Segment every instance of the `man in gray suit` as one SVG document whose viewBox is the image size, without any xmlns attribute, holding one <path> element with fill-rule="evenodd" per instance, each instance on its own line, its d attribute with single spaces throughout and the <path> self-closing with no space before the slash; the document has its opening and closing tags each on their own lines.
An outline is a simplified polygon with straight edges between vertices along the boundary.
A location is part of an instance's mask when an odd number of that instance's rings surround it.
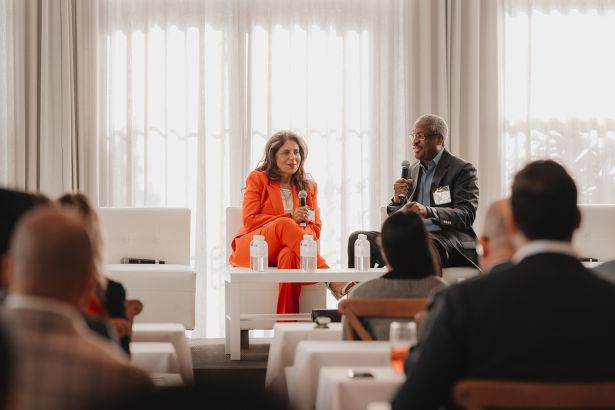
<svg viewBox="0 0 615 410">
<path fill-rule="evenodd" d="M 78 309 L 90 291 L 94 278 L 94 265 L 92 244 L 81 220 L 72 213 L 51 208 L 32 211 L 19 220 L 11 241 L 8 264 L 12 280 L 3 310 L 15 348 L 15 403 L 17 408 L 88 409 L 118 397 L 150 389 L 152 385 L 145 372 L 131 366 L 126 355 L 116 346 L 97 336 L 88 329 Z"/>
<path fill-rule="evenodd" d="M 453 266 L 478 266 L 474 240 L 476 235 L 472 227 L 477 212 L 479 191 L 476 168 L 470 163 L 451 154 L 443 147 L 448 134 L 448 127 L 443 118 L 431 113 L 417 118 L 411 137 L 414 157 L 418 160 L 409 167 L 409 178 L 395 181 L 393 198 L 387 208 L 388 215 L 398 211 L 414 212 L 422 217 L 442 267 Z M 371 243 L 372 256 L 372 264 L 376 263 L 381 264 L 382 259 L 376 245 L 377 232 L 356 232 L 350 235 L 348 246 L 349 266 L 354 267 L 354 243 L 359 233 L 366 233 Z"/>
</svg>

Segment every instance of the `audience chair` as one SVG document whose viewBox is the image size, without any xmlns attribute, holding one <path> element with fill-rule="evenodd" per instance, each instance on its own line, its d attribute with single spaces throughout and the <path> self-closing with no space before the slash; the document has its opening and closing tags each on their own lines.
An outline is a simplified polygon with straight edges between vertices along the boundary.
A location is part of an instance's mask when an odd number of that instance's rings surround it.
<svg viewBox="0 0 615 410">
<path fill-rule="evenodd" d="M 181 323 L 187 329 L 194 329 L 195 313 L 196 271 L 191 265 L 190 252 L 191 212 L 186 208 L 140 208 L 100 207 L 99 213 L 104 245 L 103 264 L 103 271 L 106 276 L 122 284 L 125 288 L 127 298 L 142 300 L 144 307 L 143 312 L 134 320 L 141 323 Z M 162 260 L 165 264 L 121 264 L 123 257 Z"/>
<path fill-rule="evenodd" d="M 425 310 L 427 305 L 428 299 L 424 298 L 390 299 L 367 299 L 349 299 L 341 301 L 338 306 L 338 310 L 346 319 L 347 324 L 346 329 L 346 336 L 347 340 L 357 340 L 357 335 L 359 340 L 369 341 L 374 340 L 372 336 L 365 328 L 359 318 L 388 318 L 413 319 L 417 313 Z"/>
<path fill-rule="evenodd" d="M 615 382 L 587 383 L 552 383 L 512 381 L 478 380 L 463 380 L 456 384 L 453 394 L 456 403 L 468 410 L 525 409 L 584 409 L 615 409 Z"/>
</svg>

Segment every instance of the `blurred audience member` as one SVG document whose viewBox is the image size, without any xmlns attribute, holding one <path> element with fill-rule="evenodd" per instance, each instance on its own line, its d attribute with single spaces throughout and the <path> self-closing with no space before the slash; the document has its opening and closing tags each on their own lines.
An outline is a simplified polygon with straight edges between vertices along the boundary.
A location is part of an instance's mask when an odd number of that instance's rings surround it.
<svg viewBox="0 0 615 410">
<path fill-rule="evenodd" d="M 91 333 L 87 328 L 78 309 L 90 292 L 95 273 L 93 247 L 83 223 L 75 213 L 50 208 L 32 211 L 23 217 L 17 225 L 11 241 L 8 264 L 12 279 L 9 295 L 4 305 L 15 347 L 16 404 L 18 408 L 71 409 L 87 409 L 111 399 L 134 391 L 149 390 L 152 385 L 147 375 L 140 370 L 130 366 L 126 357 L 119 348 Z"/>
<path fill-rule="evenodd" d="M 129 354 L 130 334 L 130 324 L 127 319 L 126 308 L 126 293 L 123 285 L 104 276 L 102 270 L 103 241 L 98 214 L 86 196 L 80 193 L 63 195 L 57 200 L 61 207 L 75 209 L 80 214 L 93 246 L 96 275 L 96 279 L 93 289 L 83 310 L 88 317 L 88 324 L 92 329 L 106 337 L 110 337 L 105 327 L 101 325 L 101 320 L 111 319 L 115 332 L 119 335 L 121 347 Z M 98 318 L 98 321 L 91 319 Z"/>
<path fill-rule="evenodd" d="M 483 249 L 479 257 L 479 262 L 483 272 L 493 272 L 513 266 L 511 260 L 515 252 L 513 227 L 511 203 L 509 198 L 498 200 L 491 204 L 488 209 L 485 220 L 483 233 L 479 238 L 479 249 Z"/>
<path fill-rule="evenodd" d="M 0 301 L 4 299 L 5 295 L 5 291 L 8 287 L 8 281 L 11 279 L 6 276 L 6 266 L 7 260 L 5 257 L 8 251 L 10 238 L 18 219 L 28 211 L 38 205 L 50 202 L 45 196 L 38 194 L 36 195 L 18 191 L 0 188 Z"/>
<path fill-rule="evenodd" d="M 580 213 L 577 204 L 577 190 L 573 180 L 561 165 L 549 160 L 530 163 L 515 176 L 512 188 L 512 208 L 516 241 L 520 246 L 513 259 L 516 265 L 447 287 L 431 307 L 417 345 L 412 350 L 406 362 L 407 379 L 393 400 L 393 409 L 435 409 L 453 406 L 451 393 L 455 383 L 462 379 L 502 379 L 559 382 L 607 381 L 615 379 L 615 316 L 615 284 L 600 279 L 580 263 L 571 243 L 573 233 L 580 223 Z"/>
<path fill-rule="evenodd" d="M 417 214 L 408 212 L 399 212 L 389 216 L 383 224 L 381 234 L 379 238 L 380 252 L 386 264 L 388 272 L 381 277 L 361 283 L 350 292 L 349 298 L 427 298 L 434 289 L 444 286 L 445 282 L 435 274 L 434 257 L 425 226 L 421 218 Z M 388 340 L 391 319 L 375 318 L 373 319 L 363 319 L 366 328 L 376 340 Z"/>
<path fill-rule="evenodd" d="M 15 407 L 11 405 L 12 395 L 13 383 L 12 370 L 12 350 L 9 339 L 5 333 L 4 322 L 0 320 L 0 409 L 9 409 Z"/>
</svg>

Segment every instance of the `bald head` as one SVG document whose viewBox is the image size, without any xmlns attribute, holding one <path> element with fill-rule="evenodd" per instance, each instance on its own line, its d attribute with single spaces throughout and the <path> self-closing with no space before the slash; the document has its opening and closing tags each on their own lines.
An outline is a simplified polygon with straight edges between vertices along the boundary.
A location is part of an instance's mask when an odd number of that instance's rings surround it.
<svg viewBox="0 0 615 410">
<path fill-rule="evenodd" d="M 480 242 L 483 248 L 483 255 L 481 259 L 481 267 L 485 270 L 489 270 L 492 266 L 495 263 L 511 259 L 515 251 L 513 240 L 513 224 L 511 202 L 509 198 L 494 201 L 488 208 L 485 221 L 483 233 L 480 239 Z"/>
<path fill-rule="evenodd" d="M 487 211 L 484 227 L 484 236 L 495 239 L 499 239 L 505 237 L 510 237 L 512 232 L 512 215 L 511 202 L 509 198 L 501 199 L 494 202 L 490 205 Z"/>
<path fill-rule="evenodd" d="M 93 255 L 92 246 L 83 223 L 76 213 L 51 208 L 32 211 L 23 218 L 18 224 L 10 246 L 10 254 L 12 258 L 12 282 L 10 290 L 14 293 L 45 297 L 62 301 L 78 306 L 82 298 L 89 288 L 93 273 Z"/>
</svg>

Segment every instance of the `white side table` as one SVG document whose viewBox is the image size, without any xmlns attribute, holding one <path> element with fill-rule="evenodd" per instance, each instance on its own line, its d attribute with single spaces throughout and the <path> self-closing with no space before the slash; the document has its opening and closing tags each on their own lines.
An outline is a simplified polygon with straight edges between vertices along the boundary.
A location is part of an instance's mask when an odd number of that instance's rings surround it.
<svg viewBox="0 0 615 410">
<path fill-rule="evenodd" d="M 179 323 L 133 323 L 132 342 L 167 342 L 173 344 L 177 357 L 179 368 L 179 372 L 185 384 L 192 384 L 194 380 L 193 373 L 193 365 L 190 347 L 186 338 L 185 327 Z"/>
<path fill-rule="evenodd" d="M 382 268 L 359 271 L 350 268 L 334 269 L 318 269 L 312 272 L 305 272 L 298 269 L 282 269 L 269 268 L 267 272 L 254 272 L 247 268 L 229 268 L 225 275 L 225 312 L 226 326 L 225 333 L 226 337 L 225 352 L 230 355 L 231 360 L 241 360 L 240 345 L 240 338 L 241 320 L 257 320 L 262 319 L 285 320 L 291 320 L 310 319 L 296 315 L 256 314 L 241 314 L 241 287 L 248 284 L 261 283 L 292 283 L 315 282 L 346 282 L 355 281 L 359 282 L 379 277 L 386 273 L 386 269 Z"/>
<path fill-rule="evenodd" d="M 296 348 L 299 342 L 306 340 L 342 341 L 342 323 L 330 323 L 328 328 L 317 328 L 313 322 L 298 322 L 296 323 L 276 323 L 274 326 L 274 337 L 270 346 L 265 385 L 270 388 L 283 397 L 287 397 L 287 384 L 285 374 L 285 368 L 293 365 Z"/>
<path fill-rule="evenodd" d="M 316 410 L 366 410 L 370 402 L 379 401 L 390 402 L 397 390 L 405 380 L 405 376 L 395 372 L 390 366 L 374 367 L 356 366 L 347 367 L 324 367 L 320 368 L 319 383 L 316 401 Z M 348 378 L 348 371 L 351 367 L 355 372 L 369 372 L 374 378 Z"/>
<path fill-rule="evenodd" d="M 290 377 L 287 381 L 290 401 L 299 409 L 312 410 L 315 406 L 320 368 L 327 366 L 342 366 L 346 367 L 363 366 L 389 366 L 391 360 L 390 345 L 388 341 L 303 341 L 298 344 L 295 356 L 294 365 L 289 372 Z"/>
<path fill-rule="evenodd" d="M 135 366 L 140 368 L 149 374 L 164 373 L 179 373 L 179 369 L 177 357 L 173 344 L 160 342 L 130 342 L 131 359 L 131 363 Z"/>
</svg>

